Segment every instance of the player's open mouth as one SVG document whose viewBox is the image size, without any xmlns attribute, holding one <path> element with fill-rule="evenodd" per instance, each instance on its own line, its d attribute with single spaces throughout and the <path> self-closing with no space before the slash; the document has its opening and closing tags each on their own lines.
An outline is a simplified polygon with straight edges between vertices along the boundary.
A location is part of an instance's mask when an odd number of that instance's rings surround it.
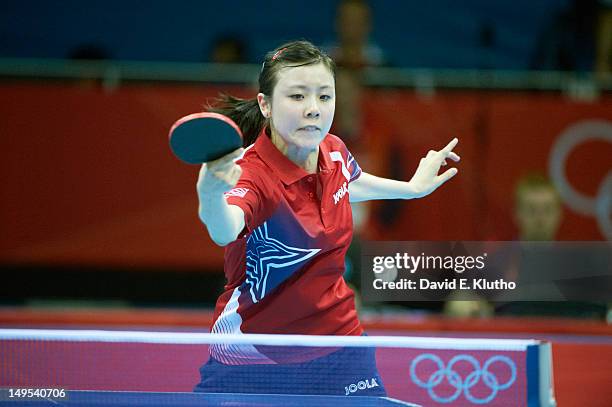
<svg viewBox="0 0 612 407">
<path fill-rule="evenodd" d="M 320 131 L 320 128 L 316 126 L 306 126 L 301 128 L 298 130 L 309 131 Z"/>
</svg>

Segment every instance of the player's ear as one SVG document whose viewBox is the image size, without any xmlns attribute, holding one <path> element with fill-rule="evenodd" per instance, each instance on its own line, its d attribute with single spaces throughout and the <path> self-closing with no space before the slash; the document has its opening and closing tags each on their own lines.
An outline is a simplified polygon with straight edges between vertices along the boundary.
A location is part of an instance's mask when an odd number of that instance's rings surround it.
<svg viewBox="0 0 612 407">
<path fill-rule="evenodd" d="M 257 101 L 261 112 L 264 117 L 266 118 L 270 118 L 271 116 L 271 104 L 268 97 L 264 94 L 262 93 L 258 93 L 257 97 Z"/>
</svg>

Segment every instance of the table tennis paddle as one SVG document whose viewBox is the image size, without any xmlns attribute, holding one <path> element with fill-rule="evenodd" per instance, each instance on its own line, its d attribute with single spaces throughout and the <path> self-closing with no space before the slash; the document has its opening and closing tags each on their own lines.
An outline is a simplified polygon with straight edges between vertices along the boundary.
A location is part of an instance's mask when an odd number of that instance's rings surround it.
<svg viewBox="0 0 612 407">
<path fill-rule="evenodd" d="M 243 136 L 237 124 L 229 118 L 219 113 L 207 112 L 201 112 L 188 115 L 176 121 L 171 128 L 169 134 L 169 141 L 172 152 L 181 160 L 189 164 L 199 164 L 215 160 L 241 147 L 243 143 Z"/>
</svg>

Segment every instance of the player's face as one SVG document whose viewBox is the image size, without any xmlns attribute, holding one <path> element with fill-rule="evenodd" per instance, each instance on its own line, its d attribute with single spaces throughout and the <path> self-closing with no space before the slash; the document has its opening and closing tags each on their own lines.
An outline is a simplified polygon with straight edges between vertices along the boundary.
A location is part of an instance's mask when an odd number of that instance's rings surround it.
<svg viewBox="0 0 612 407">
<path fill-rule="evenodd" d="M 318 64 L 283 68 L 278 72 L 277 82 L 274 89 L 270 105 L 270 110 L 272 131 L 277 133 L 285 142 L 290 147 L 309 150 L 315 149 L 327 134 L 331 127 L 335 109 L 335 88 L 334 77 L 328 68 L 322 63 Z"/>
</svg>

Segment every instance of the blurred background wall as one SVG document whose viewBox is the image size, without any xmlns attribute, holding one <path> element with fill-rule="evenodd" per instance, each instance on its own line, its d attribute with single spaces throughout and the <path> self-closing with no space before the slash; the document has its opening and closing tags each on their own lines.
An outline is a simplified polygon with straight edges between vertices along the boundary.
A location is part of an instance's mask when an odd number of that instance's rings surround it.
<svg viewBox="0 0 612 407">
<path fill-rule="evenodd" d="M 65 1 L 58 3 L 53 2 L 8 0 L 2 3 L 0 18 L 2 33 L 0 52 L 3 56 L 21 57 L 64 58 L 84 43 L 96 44 L 105 48 L 115 59 L 132 60 L 201 62 L 208 60 L 216 39 L 223 35 L 232 35 L 248 43 L 244 54 L 245 62 L 260 63 L 263 55 L 283 41 L 304 37 L 320 45 L 336 41 L 334 22 L 338 1 L 313 1 L 309 3 L 275 0 L 265 2 L 241 1 L 218 2 L 183 0 L 171 2 L 156 0 L 146 2 L 111 0 L 100 2 Z M 570 5 L 569 0 L 525 0 L 490 2 L 482 0 L 471 0 L 458 3 L 450 0 L 439 0 L 431 2 L 381 0 L 372 2 L 372 27 L 371 40 L 384 48 L 387 63 L 391 65 L 436 68 L 472 68 L 488 66 L 501 69 L 527 69 L 538 36 L 554 15 Z M 493 45 L 483 51 L 483 43 L 488 35 L 495 38 Z"/>
<path fill-rule="evenodd" d="M 249 2 L 149 1 L 112 1 L 98 2 L 58 2 L 4 1 L 0 6 L 0 170 L 0 272 L 7 283 L 0 288 L 0 301 L 11 304 L 53 300 L 116 301 L 120 303 L 212 305 L 222 285 L 223 250 L 215 246 L 198 220 L 195 187 L 198 169 L 179 163 L 168 150 L 167 131 L 177 118 L 202 109 L 204 103 L 222 91 L 245 97 L 254 97 L 258 66 L 264 54 L 286 40 L 305 38 L 325 48 L 339 61 L 337 113 L 333 131 L 345 140 L 365 170 L 378 175 L 408 180 L 426 151 L 443 147 L 452 137 L 459 137 L 460 175 L 425 200 L 377 203 L 356 208 L 357 239 L 400 240 L 519 240 L 514 189 L 521 178 L 536 172 L 552 179 L 562 196 L 562 219 L 551 238 L 562 240 L 610 240 L 612 147 L 611 46 L 610 6 L 607 2 L 554 0 L 491 2 L 486 0 L 415 2 L 375 1 Z M 356 59 L 350 56 L 355 42 L 361 48 Z M 554 168 L 563 168 L 561 179 L 555 175 Z"/>
</svg>

